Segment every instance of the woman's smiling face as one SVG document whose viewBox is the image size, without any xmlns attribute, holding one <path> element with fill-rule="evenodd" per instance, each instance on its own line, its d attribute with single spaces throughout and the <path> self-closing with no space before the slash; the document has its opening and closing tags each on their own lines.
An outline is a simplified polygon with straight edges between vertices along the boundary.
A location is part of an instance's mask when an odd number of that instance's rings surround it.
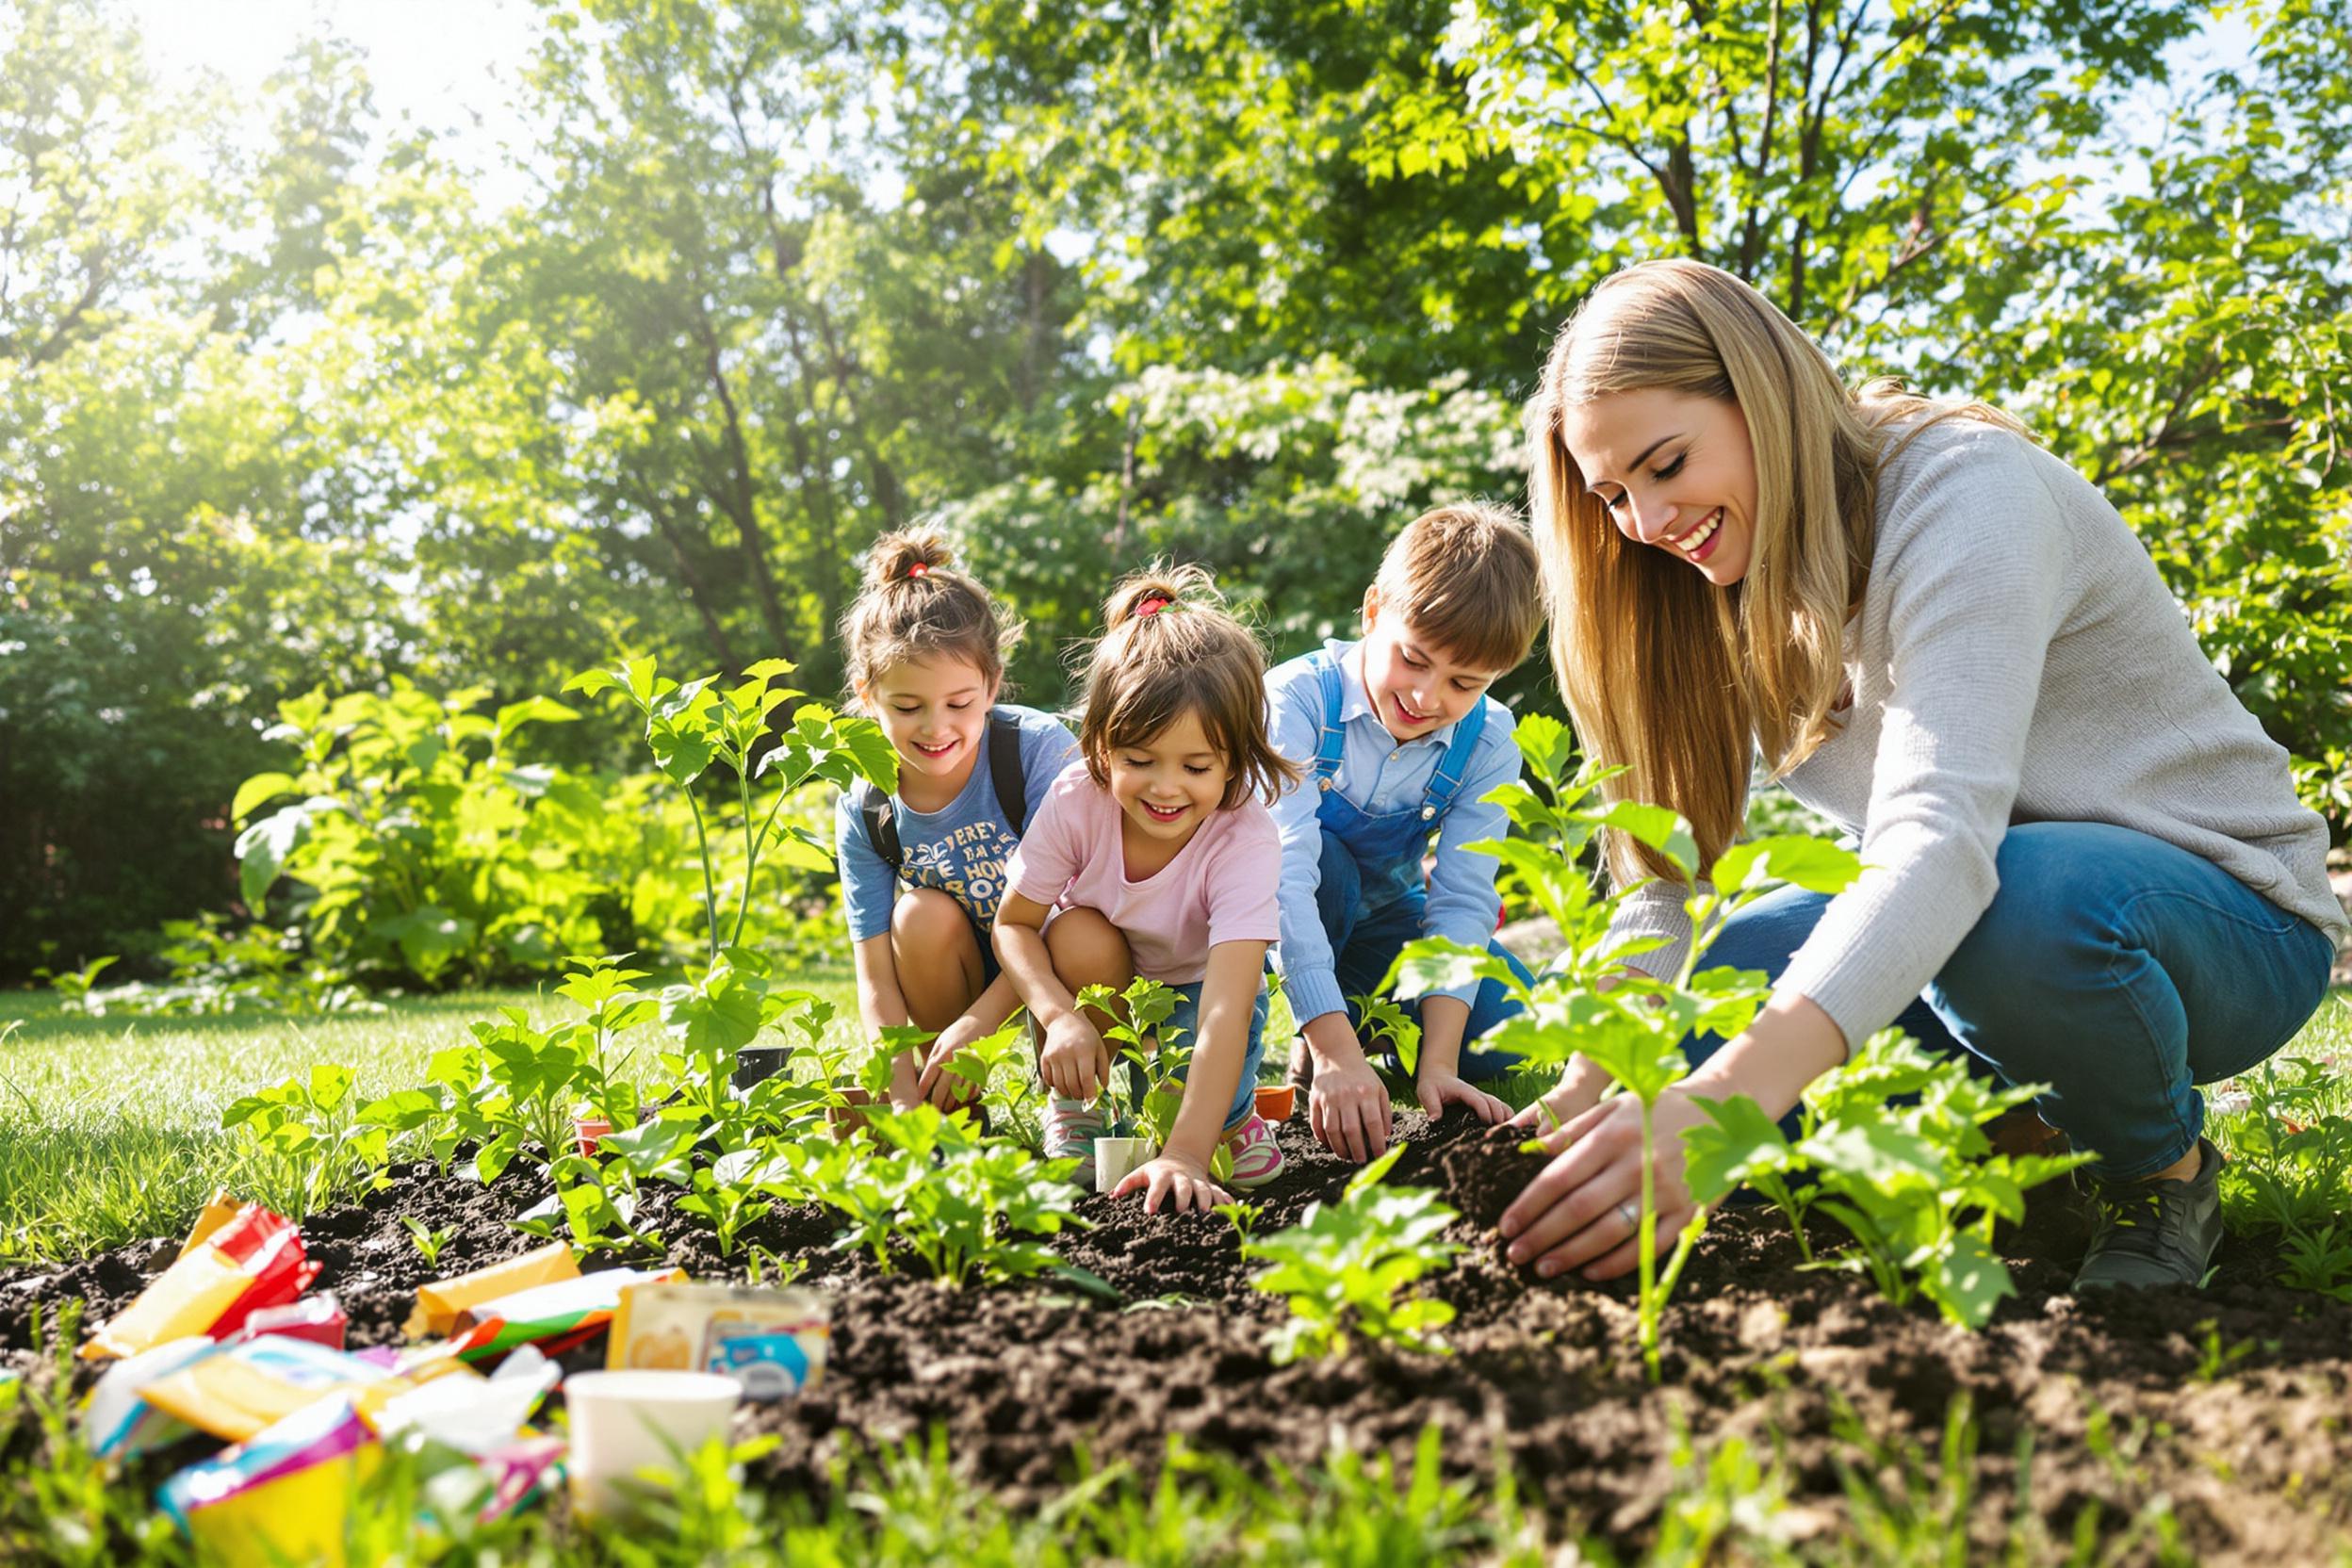
<svg viewBox="0 0 2352 1568">
<path fill-rule="evenodd" d="M 1658 389 L 1615 392 L 1565 409 L 1560 435 L 1592 494 L 1602 499 L 1613 523 L 1628 540 L 1665 550 L 1699 571 L 1717 586 L 1730 586 L 1744 578 L 1753 560 L 1757 483 L 1753 450 L 1745 418 L 1734 402 Z"/>
</svg>

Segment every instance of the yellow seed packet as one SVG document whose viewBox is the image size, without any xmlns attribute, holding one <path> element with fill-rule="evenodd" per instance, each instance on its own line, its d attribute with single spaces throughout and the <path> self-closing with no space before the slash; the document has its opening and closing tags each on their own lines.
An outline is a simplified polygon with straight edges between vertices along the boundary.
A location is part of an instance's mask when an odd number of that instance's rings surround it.
<svg viewBox="0 0 2352 1568">
<path fill-rule="evenodd" d="M 414 1310 L 403 1326 L 410 1338 L 448 1336 L 469 1308 L 535 1286 L 579 1277 L 579 1270 L 568 1244 L 559 1240 L 512 1260 L 419 1288 Z"/>
</svg>

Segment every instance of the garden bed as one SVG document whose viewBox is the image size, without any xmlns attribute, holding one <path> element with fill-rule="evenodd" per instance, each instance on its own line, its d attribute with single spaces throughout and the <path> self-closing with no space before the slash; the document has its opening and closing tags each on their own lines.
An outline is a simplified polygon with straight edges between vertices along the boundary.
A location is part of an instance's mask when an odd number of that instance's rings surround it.
<svg viewBox="0 0 2352 1568">
<path fill-rule="evenodd" d="M 2211 1287 L 2075 1299 L 2066 1290 L 2083 1231 L 2061 1183 L 2040 1192 L 2024 1231 L 2001 1237 L 2020 1295 L 1979 1335 L 1945 1326 L 1928 1307 L 1892 1308 L 1854 1274 L 1800 1270 L 1785 1220 L 1769 1209 L 1735 1209 L 1715 1220 L 1667 1315 L 1663 1390 L 1642 1378 L 1629 1289 L 1542 1284 L 1498 1263 L 1491 1233 L 1467 1217 L 1454 1228 L 1469 1250 L 1433 1289 L 1458 1310 L 1445 1358 L 1358 1348 L 1343 1358 L 1277 1367 L 1264 1345 L 1284 1304 L 1250 1289 L 1233 1227 L 1220 1217 L 1144 1217 L 1135 1202 L 1088 1197 L 1081 1210 L 1098 1228 L 1062 1240 L 1062 1255 L 1114 1285 L 1123 1307 L 1053 1282 L 955 1293 L 829 1246 L 835 1223 L 819 1210 L 786 1208 L 756 1224 L 747 1238 L 806 1269 L 836 1300 L 832 1362 L 822 1387 L 787 1405 L 754 1407 L 743 1423 L 780 1441 L 751 1468 L 755 1485 L 820 1489 L 844 1448 L 941 1429 L 969 1481 L 1019 1507 L 1047 1501 L 1076 1474 L 1075 1453 L 1153 1467 L 1171 1434 L 1257 1466 L 1310 1467 L 1334 1442 L 1407 1456 L 1425 1423 L 1441 1427 L 1447 1471 L 1480 1478 L 1510 1467 L 1524 1498 L 1560 1527 L 1639 1549 L 1692 1472 L 1681 1430 L 1700 1454 L 1740 1436 L 1787 1489 L 1777 1528 L 1801 1546 L 1852 1527 L 1849 1470 L 1877 1505 L 1923 1507 L 1934 1492 L 1954 1399 L 1971 1411 L 1972 1544 L 1993 1552 L 2019 1527 L 2062 1544 L 2095 1505 L 2105 1535 L 2138 1529 L 2126 1560 L 2151 1559 L 2165 1529 L 2201 1562 L 2321 1560 L 2352 1535 L 2352 1475 L 2342 1462 L 2352 1396 L 2352 1308 L 2272 1285 L 2273 1261 L 2237 1237 L 2225 1244 Z M 413 1164 L 363 1203 L 312 1217 L 302 1233 L 350 1315 L 353 1346 L 395 1341 L 417 1285 L 534 1246 L 505 1223 L 538 1196 L 515 1177 L 488 1188 Z M 64 1266 L 0 1272 L 0 1347 L 29 1366 L 33 1312 L 83 1297 L 93 1323 L 125 1304 L 177 1249 L 159 1238 Z M 1446 1187 L 1472 1209 L 1470 1172 L 1497 1157 L 1474 1123 L 1398 1118 L 1409 1150 L 1389 1183 Z M 1339 1192 L 1352 1168 L 1313 1144 L 1296 1120 L 1282 1134 L 1290 1168 L 1261 1194 L 1267 1231 Z M 663 1222 L 677 1262 L 701 1277 L 741 1276 L 702 1230 Z M 452 1233 L 430 1267 L 400 1221 L 404 1214 Z M 600 1343 L 571 1354 L 576 1368 L 600 1363 Z"/>
</svg>

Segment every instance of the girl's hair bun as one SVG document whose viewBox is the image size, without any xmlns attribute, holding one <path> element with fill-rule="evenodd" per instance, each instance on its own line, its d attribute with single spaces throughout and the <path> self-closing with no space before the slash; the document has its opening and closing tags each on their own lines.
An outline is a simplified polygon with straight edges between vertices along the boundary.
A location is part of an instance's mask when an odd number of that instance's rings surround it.
<svg viewBox="0 0 2352 1568">
<path fill-rule="evenodd" d="M 887 533 L 878 538 L 868 554 L 864 584 L 870 591 L 944 568 L 953 568 L 954 554 L 940 535 L 927 529 Z"/>
<path fill-rule="evenodd" d="M 1203 605 L 1223 608 L 1210 575 L 1199 565 L 1171 566 L 1156 565 L 1122 580 L 1104 605 L 1105 631 L 1142 617 Z"/>
<path fill-rule="evenodd" d="M 876 540 L 867 554 L 863 588 L 843 616 L 841 627 L 849 691 L 855 697 L 866 692 L 882 671 L 905 660 L 945 656 L 971 661 L 990 684 L 1001 687 L 1004 655 L 1021 640 L 1021 624 L 974 579 L 956 567 L 954 554 L 940 531 L 925 527 L 886 533 Z"/>
</svg>

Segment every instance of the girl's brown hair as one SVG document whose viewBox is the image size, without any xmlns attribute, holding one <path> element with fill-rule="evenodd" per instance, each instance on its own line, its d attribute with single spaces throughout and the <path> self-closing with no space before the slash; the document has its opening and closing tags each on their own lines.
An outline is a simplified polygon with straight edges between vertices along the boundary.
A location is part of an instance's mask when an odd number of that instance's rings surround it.
<svg viewBox="0 0 2352 1568">
<path fill-rule="evenodd" d="M 869 550 L 862 591 L 844 614 L 840 629 L 845 652 L 847 683 L 853 695 L 862 696 L 881 673 L 905 661 L 943 657 L 972 662 L 993 691 L 1001 686 L 1005 654 L 1019 643 L 1023 629 L 974 578 L 956 568 L 952 552 L 936 531 L 922 530 L 883 534 Z"/>
<path fill-rule="evenodd" d="M 1208 575 L 1198 566 L 1154 566 L 1123 580 L 1104 605 L 1105 631 L 1094 645 L 1085 678 L 1086 698 L 1078 740 L 1090 775 L 1098 785 L 1107 789 L 1110 753 L 1117 747 L 1147 744 L 1187 711 L 1197 714 L 1216 748 L 1228 760 L 1230 775 L 1220 808 L 1231 809 L 1255 790 L 1270 806 L 1302 773 L 1268 742 L 1264 654 L 1254 635 L 1229 612 Z"/>
</svg>

